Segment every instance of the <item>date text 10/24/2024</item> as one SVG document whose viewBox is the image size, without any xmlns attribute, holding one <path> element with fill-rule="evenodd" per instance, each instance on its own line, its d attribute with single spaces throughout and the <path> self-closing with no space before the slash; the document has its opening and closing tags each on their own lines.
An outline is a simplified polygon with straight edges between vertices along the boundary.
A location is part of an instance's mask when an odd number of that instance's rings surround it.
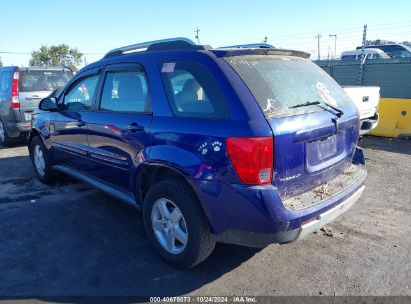
<svg viewBox="0 0 411 304">
<path fill-rule="evenodd" d="M 176 297 L 150 297 L 150 302 L 155 303 L 185 303 L 183 302 L 190 303 L 245 303 L 257 303 L 256 297 L 240 296 L 232 296 L 228 297 L 224 296 L 178 296 Z"/>
</svg>

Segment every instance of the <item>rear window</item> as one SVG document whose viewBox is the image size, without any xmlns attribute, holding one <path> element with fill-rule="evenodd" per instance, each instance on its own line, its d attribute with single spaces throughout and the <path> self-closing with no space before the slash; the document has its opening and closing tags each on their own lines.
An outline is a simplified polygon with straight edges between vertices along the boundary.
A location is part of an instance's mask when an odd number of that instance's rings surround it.
<svg viewBox="0 0 411 304">
<path fill-rule="evenodd" d="M 341 58 L 341 60 L 355 60 L 357 59 L 357 55 L 343 55 Z"/>
<path fill-rule="evenodd" d="M 308 60 L 297 57 L 287 57 L 276 55 L 246 55 L 242 56 L 225 57 L 225 59 L 234 69 L 246 84 L 261 108 L 267 118 L 275 118 L 310 113 L 325 110 L 323 105 L 315 105 L 293 108 L 294 106 L 310 102 L 317 102 L 326 103 L 341 108 L 345 105 L 352 103 L 341 87 L 323 70 L 315 64 Z"/>
<path fill-rule="evenodd" d="M 52 91 L 59 88 L 64 86 L 73 75 L 73 73 L 67 70 L 21 70 L 19 74 L 19 92 L 44 91 Z"/>
</svg>

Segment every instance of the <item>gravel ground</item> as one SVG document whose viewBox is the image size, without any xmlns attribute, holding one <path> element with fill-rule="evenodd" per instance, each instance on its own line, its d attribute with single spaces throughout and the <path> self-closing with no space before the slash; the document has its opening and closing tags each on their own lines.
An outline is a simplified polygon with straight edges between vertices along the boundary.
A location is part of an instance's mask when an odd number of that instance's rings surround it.
<svg viewBox="0 0 411 304">
<path fill-rule="evenodd" d="M 86 296 L 187 295 L 332 295 L 411 295 L 411 237 L 410 219 L 411 209 L 411 141 L 368 137 L 359 144 L 365 148 L 369 174 L 365 191 L 361 199 L 347 212 L 324 229 L 290 245 L 272 245 L 262 250 L 230 245 L 218 245 L 210 258 L 204 263 L 189 271 L 178 271 L 164 264 L 149 247 L 144 233 L 141 213 L 84 184 L 65 178 L 52 186 L 44 186 L 34 178 L 26 147 L 0 148 L 0 297 L 10 299 L 20 298 L 39 299 L 49 296 Z"/>
</svg>

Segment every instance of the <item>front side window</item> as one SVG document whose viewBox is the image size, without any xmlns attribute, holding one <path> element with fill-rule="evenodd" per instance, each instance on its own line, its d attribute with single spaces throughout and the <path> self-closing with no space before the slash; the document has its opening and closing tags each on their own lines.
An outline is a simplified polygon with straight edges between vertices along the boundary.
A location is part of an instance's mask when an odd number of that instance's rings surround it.
<svg viewBox="0 0 411 304">
<path fill-rule="evenodd" d="M 223 94 L 215 81 L 204 66 L 191 62 L 168 62 L 161 65 L 161 72 L 167 94 L 169 98 L 172 111 L 176 116 L 185 117 L 207 118 L 214 119 L 225 119 L 229 117 L 229 111 L 228 106 Z"/>
<path fill-rule="evenodd" d="M 97 86 L 99 75 L 95 75 L 84 78 L 79 81 L 66 92 L 63 103 L 63 109 L 68 110 L 74 110 L 78 111 L 85 110 L 90 110 L 94 98 L 95 92 Z"/>
<path fill-rule="evenodd" d="M 108 111 L 129 112 L 150 112 L 151 109 L 148 91 L 148 86 L 145 74 L 143 71 L 115 71 L 107 73 L 100 104 L 100 109 Z"/>
</svg>

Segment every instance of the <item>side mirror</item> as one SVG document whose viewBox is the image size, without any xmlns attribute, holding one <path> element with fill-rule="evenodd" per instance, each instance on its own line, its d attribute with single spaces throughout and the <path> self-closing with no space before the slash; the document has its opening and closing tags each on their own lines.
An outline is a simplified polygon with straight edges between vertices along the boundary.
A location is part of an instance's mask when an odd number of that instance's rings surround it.
<svg viewBox="0 0 411 304">
<path fill-rule="evenodd" d="M 50 111 L 50 112 L 58 110 L 56 98 L 52 97 L 47 97 L 43 99 L 42 99 L 39 104 L 39 109 L 43 111 Z"/>
</svg>

